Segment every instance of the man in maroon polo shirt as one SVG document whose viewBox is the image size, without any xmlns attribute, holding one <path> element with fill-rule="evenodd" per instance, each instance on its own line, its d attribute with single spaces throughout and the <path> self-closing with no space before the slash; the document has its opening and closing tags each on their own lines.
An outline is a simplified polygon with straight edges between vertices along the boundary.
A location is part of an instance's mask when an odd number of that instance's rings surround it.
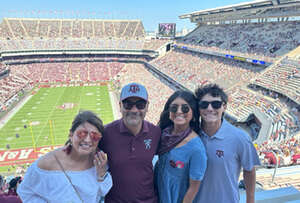
<svg viewBox="0 0 300 203">
<path fill-rule="evenodd" d="M 122 118 L 111 123 L 105 126 L 105 132 L 99 146 L 108 156 L 109 168 L 113 181 L 113 186 L 105 198 L 105 203 L 157 203 L 157 196 L 154 189 L 153 170 L 152 160 L 157 151 L 161 134 L 160 128 L 144 120 L 149 105 L 148 98 L 148 94 L 146 89 L 143 85 L 136 83 L 130 83 L 122 88 L 119 102 Z"/>
</svg>

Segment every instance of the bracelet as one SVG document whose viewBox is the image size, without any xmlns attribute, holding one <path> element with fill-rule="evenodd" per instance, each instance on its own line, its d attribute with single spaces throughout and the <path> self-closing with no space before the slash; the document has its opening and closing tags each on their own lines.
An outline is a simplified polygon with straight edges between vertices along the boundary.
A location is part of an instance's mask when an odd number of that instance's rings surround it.
<svg viewBox="0 0 300 203">
<path fill-rule="evenodd" d="M 104 175 L 100 177 L 97 178 L 97 181 L 100 182 L 104 181 L 107 176 L 108 176 L 108 172 L 106 171 Z"/>
</svg>

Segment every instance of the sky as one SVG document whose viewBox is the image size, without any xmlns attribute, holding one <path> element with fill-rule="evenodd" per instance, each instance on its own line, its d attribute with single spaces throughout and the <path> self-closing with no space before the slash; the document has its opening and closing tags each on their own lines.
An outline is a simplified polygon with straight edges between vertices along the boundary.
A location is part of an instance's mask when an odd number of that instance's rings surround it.
<svg viewBox="0 0 300 203">
<path fill-rule="evenodd" d="M 144 27 L 146 31 L 157 31 L 159 23 L 176 23 L 176 27 L 177 31 L 181 31 L 184 28 L 191 29 L 196 26 L 188 20 L 190 19 L 179 19 L 179 16 L 185 14 L 205 9 L 209 9 L 223 6 L 252 1 L 253 0 L 146 0 L 148 1 L 142 0 L 108 0 L 104 1 L 100 0 L 24 0 L 1 0 L 0 14 L 0 18 L 7 17 L 40 18 L 65 18 L 114 19 L 137 19 L 142 20 Z"/>
</svg>

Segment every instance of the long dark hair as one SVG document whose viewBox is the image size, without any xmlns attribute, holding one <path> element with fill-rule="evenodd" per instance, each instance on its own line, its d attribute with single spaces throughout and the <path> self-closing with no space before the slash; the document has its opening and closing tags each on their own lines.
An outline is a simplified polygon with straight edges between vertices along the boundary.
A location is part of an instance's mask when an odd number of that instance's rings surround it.
<svg viewBox="0 0 300 203">
<path fill-rule="evenodd" d="M 191 92 L 189 91 L 179 90 L 175 92 L 168 98 L 168 99 L 160 116 L 160 119 L 158 123 L 158 124 L 162 131 L 163 130 L 168 127 L 174 125 L 172 121 L 169 118 L 169 109 L 170 105 L 175 99 L 180 98 L 181 98 L 186 101 L 191 108 L 192 112 L 192 119 L 190 122 L 190 128 L 193 129 L 197 134 L 199 131 L 199 117 L 198 104 L 195 95 Z"/>
</svg>

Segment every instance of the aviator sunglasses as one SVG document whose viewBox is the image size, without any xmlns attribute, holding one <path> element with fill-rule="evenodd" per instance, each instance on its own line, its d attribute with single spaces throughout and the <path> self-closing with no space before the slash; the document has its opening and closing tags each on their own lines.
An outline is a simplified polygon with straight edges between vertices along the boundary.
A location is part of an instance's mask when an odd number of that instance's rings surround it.
<svg viewBox="0 0 300 203">
<path fill-rule="evenodd" d="M 144 100 L 139 100 L 135 102 L 130 101 L 126 100 L 124 100 L 123 102 L 122 100 L 123 106 L 126 110 L 131 110 L 133 107 L 135 105 L 137 109 L 141 110 L 145 109 L 147 102 Z"/>
<path fill-rule="evenodd" d="M 175 113 L 178 111 L 179 105 L 175 104 L 171 105 L 170 104 L 169 110 L 170 112 Z M 182 104 L 184 105 L 181 105 L 181 109 L 182 113 L 188 113 L 190 111 L 190 107 L 186 104 Z"/>
<path fill-rule="evenodd" d="M 214 101 L 209 101 L 211 102 L 207 101 L 200 101 L 199 104 L 199 108 L 202 109 L 207 109 L 210 103 L 211 105 L 214 109 L 218 109 L 221 108 L 221 107 L 223 103 L 224 102 L 216 100 Z"/>
<path fill-rule="evenodd" d="M 83 130 L 78 130 L 76 134 L 78 138 L 83 139 L 85 139 L 88 135 L 89 134 L 91 139 L 95 142 L 99 141 L 100 140 L 102 136 L 99 132 L 91 131 L 90 132 L 86 130 L 82 129 Z"/>
</svg>

